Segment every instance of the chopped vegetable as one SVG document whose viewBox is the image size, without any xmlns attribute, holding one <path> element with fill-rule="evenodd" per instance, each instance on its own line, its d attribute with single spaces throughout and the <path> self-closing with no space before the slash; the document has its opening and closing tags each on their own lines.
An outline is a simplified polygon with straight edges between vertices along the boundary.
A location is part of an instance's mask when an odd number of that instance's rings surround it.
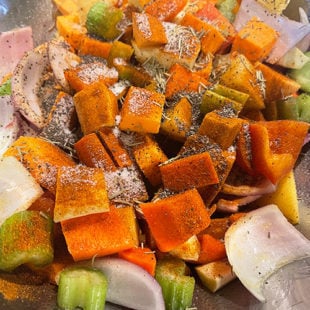
<svg viewBox="0 0 310 310">
<path fill-rule="evenodd" d="M 181 259 L 173 258 L 163 258 L 157 262 L 155 277 L 161 286 L 163 291 L 163 294 L 165 302 L 166 310 L 184 310 L 190 307 L 192 304 L 195 282 L 194 277 L 187 275 L 187 268 L 185 263 Z"/>
<path fill-rule="evenodd" d="M 0 269 L 6 271 L 11 271 L 23 264 L 27 264 L 35 266 L 39 266 L 46 265 L 52 262 L 53 258 L 52 231 L 53 224 L 52 220 L 49 216 L 36 211 L 29 211 L 27 210 L 15 213 L 6 220 L 0 227 Z"/>
<path fill-rule="evenodd" d="M 87 17 L 86 23 L 86 27 L 89 33 L 93 35 L 96 35 L 103 38 L 108 41 L 116 38 L 121 33 L 117 26 L 123 17 L 123 13 L 121 9 L 114 7 L 109 3 L 101 1 L 103 2 L 98 2 L 93 5 L 88 12 Z"/>
<path fill-rule="evenodd" d="M 294 226 L 290 224 L 276 205 L 269 205 L 250 212 L 244 216 L 229 228 L 225 236 L 225 242 L 228 260 L 237 276 L 246 288 L 260 301 L 265 301 L 265 297 L 262 290 L 268 277 L 277 272 L 280 268 L 293 262 L 310 256 L 310 241 L 297 230 Z"/>
<path fill-rule="evenodd" d="M 0 96 L 10 95 L 11 93 L 11 79 L 9 79 L 4 82 L 4 83 L 0 85 Z"/>
<path fill-rule="evenodd" d="M 94 268 L 83 266 L 75 266 L 73 267 L 69 267 L 63 270 L 60 274 L 58 286 L 57 301 L 58 306 L 62 309 L 69 310 L 73 310 L 80 307 L 89 310 L 101 310 L 105 308 L 105 304 L 107 288 L 108 285 L 107 280 L 103 272 Z"/>
<path fill-rule="evenodd" d="M 301 85 L 301 89 L 307 92 L 310 92 L 310 60 L 309 60 L 299 69 L 294 69 L 290 70 L 289 74 L 292 79 L 297 80 L 295 81 Z M 310 57 L 310 52 L 308 52 L 304 54 L 307 56 Z"/>
</svg>

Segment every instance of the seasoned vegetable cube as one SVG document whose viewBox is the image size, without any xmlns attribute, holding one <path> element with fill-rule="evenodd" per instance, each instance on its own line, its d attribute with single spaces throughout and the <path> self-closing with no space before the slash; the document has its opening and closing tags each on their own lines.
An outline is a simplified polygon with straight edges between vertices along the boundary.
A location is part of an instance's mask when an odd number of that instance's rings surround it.
<svg viewBox="0 0 310 310">
<path fill-rule="evenodd" d="M 119 126 L 120 130 L 128 130 L 136 132 L 147 133 L 157 133 L 159 132 L 163 108 L 165 101 L 165 96 L 159 93 L 151 91 L 145 89 L 132 86 L 129 90 L 125 98 L 121 111 L 120 110 L 121 120 Z"/>
<path fill-rule="evenodd" d="M 100 213 L 109 211 L 109 207 L 110 203 L 108 197 L 107 189 L 103 171 L 99 168 L 92 168 L 79 165 L 71 168 L 69 167 L 63 167 L 58 170 L 56 194 L 54 214 L 54 221 L 58 222 L 77 217 L 84 216 L 89 214 Z"/>
</svg>

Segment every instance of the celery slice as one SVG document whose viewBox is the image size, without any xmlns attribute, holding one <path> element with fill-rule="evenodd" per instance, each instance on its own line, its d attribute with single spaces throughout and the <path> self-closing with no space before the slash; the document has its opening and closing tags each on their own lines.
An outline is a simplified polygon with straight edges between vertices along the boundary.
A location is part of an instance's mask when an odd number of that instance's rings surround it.
<svg viewBox="0 0 310 310">
<path fill-rule="evenodd" d="M 166 310 L 180 310 L 185 309 L 191 307 L 192 303 L 193 296 L 195 284 L 195 278 L 185 274 L 187 274 L 187 267 L 184 261 L 180 259 L 174 258 L 165 258 L 158 261 L 155 274 L 155 278 L 161 286 L 165 302 Z"/>
<path fill-rule="evenodd" d="M 73 267 L 69 267 L 63 270 L 60 274 L 58 289 L 57 300 L 58 305 L 61 309 L 72 310 L 80 307 L 86 310 L 101 310 L 105 308 L 106 295 L 107 289 L 107 280 L 102 271 L 91 267 L 81 266 L 75 266 Z"/>
<path fill-rule="evenodd" d="M 45 265 L 51 263 L 53 259 L 52 232 L 53 223 L 51 218 L 48 215 L 44 215 L 37 211 L 27 211 L 17 212 L 4 221 L 4 222 L 0 227 L 0 270 L 11 271 L 23 264 L 28 264 L 36 267 Z"/>
<path fill-rule="evenodd" d="M 302 90 L 306 92 L 310 92 L 310 59 L 309 57 L 309 61 L 303 65 L 300 69 L 293 69 L 289 71 L 289 76 L 293 79 L 298 83 L 300 84 Z M 310 51 L 305 53 L 305 56 L 310 57 Z"/>
</svg>

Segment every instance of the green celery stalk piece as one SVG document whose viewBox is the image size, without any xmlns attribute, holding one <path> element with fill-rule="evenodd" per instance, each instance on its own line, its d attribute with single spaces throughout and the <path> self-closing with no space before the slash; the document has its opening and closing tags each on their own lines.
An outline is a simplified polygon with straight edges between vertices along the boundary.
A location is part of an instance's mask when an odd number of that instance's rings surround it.
<svg viewBox="0 0 310 310">
<path fill-rule="evenodd" d="M 155 278 L 161 286 L 165 303 L 166 310 L 179 310 L 186 309 L 191 307 L 194 291 L 195 285 L 195 281 L 194 277 L 188 275 L 188 269 L 184 261 L 180 259 L 174 258 L 169 258 L 160 259 L 157 263 L 155 274 Z"/>
<path fill-rule="evenodd" d="M 108 3 L 102 1 L 94 4 L 90 9 L 87 15 L 86 23 L 86 27 L 89 34 L 98 36 L 106 40 L 112 40 L 117 38 L 121 33 L 121 32 L 117 27 L 119 23 L 123 17 L 123 13 L 121 9 L 115 7 Z"/>
<path fill-rule="evenodd" d="M 59 307 L 62 309 L 71 310 L 75 309 L 79 307 L 85 310 L 101 310 L 105 308 L 106 296 L 108 282 L 103 272 L 96 268 L 84 266 L 72 266 L 64 269 L 60 274 L 58 286 L 57 302 Z"/>
<path fill-rule="evenodd" d="M 304 121 L 310 123 L 310 94 L 308 93 L 303 93 L 299 95 L 296 100 L 298 108 L 299 118 L 300 121 Z"/>
<path fill-rule="evenodd" d="M 278 119 L 288 119 L 297 120 L 299 119 L 298 110 L 298 106 L 295 97 L 290 97 L 284 100 L 277 101 L 277 109 Z"/>
<path fill-rule="evenodd" d="M 43 214 L 38 211 L 31 211 L 27 210 L 25 211 L 17 212 L 7 219 L 5 221 L 0 227 L 0 270 L 7 271 L 11 271 L 21 265 L 26 264 L 36 267 L 47 265 L 53 261 L 54 254 L 52 240 L 53 220 L 47 215 Z"/>
<path fill-rule="evenodd" d="M 302 90 L 306 92 L 310 92 L 310 59 L 308 62 L 303 65 L 300 69 L 293 69 L 289 71 L 289 76 L 293 79 L 298 83 L 300 84 Z M 310 51 L 308 52 L 307 52 L 304 54 L 308 57 L 310 57 Z"/>
<path fill-rule="evenodd" d="M 7 81 L 0 85 L 0 96 L 11 95 L 11 79 L 8 79 Z"/>
<path fill-rule="evenodd" d="M 216 6 L 223 15 L 231 22 L 233 22 L 235 18 L 235 14 L 233 11 L 237 4 L 237 0 L 219 0 L 218 2 L 217 0 Z"/>
</svg>

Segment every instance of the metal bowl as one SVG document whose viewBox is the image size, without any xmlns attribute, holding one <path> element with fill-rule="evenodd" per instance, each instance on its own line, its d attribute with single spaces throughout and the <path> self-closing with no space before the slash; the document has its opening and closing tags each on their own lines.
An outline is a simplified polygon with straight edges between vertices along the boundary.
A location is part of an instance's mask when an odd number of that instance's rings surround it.
<svg viewBox="0 0 310 310">
<path fill-rule="evenodd" d="M 0 305 L 0 309 L 12 310 L 57 309 L 56 302 L 57 288 L 51 284 L 41 283 L 42 282 L 22 268 L 16 273 L 0 273 Z M 0 0 L 0 31 L 6 31 L 16 27 L 27 26 L 32 26 L 34 34 L 34 41 L 36 45 L 40 44 L 53 37 L 55 29 L 55 20 L 56 10 L 51 0 Z M 198 280 L 193 301 L 193 306 L 200 310 L 206 309 L 210 310 L 215 309 L 277 309 L 271 303 L 267 304 L 261 304 L 245 289 L 239 280 L 235 280 L 214 294 L 205 289 Z M 300 224 L 296 227 L 310 240 L 310 189 L 309 185 L 310 175 L 310 154 L 309 145 L 304 148 L 295 168 L 295 174 L 298 194 L 300 205 L 300 215 L 301 219 Z M 298 19 L 298 12 L 297 8 L 301 6 L 307 10 L 309 9 L 309 0 L 292 0 L 285 12 L 286 15 L 294 19 Z M 107 305 L 106 309 L 122 309 L 122 308 L 112 305 Z M 13 293 L 17 294 L 20 298 L 14 299 L 9 298 Z M 297 307 L 296 309 L 307 309 Z"/>
</svg>

